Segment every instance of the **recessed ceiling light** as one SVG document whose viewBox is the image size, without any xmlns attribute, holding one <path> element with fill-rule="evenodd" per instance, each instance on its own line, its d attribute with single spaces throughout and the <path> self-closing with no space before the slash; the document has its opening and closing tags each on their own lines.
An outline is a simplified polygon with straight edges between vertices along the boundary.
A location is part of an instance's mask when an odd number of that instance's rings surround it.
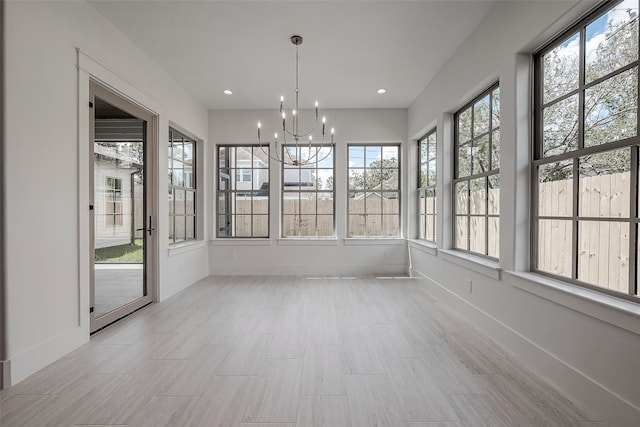
<svg viewBox="0 0 640 427">
<path fill-rule="evenodd" d="M 378 89 L 377 92 L 378 94 L 382 94 L 386 93 L 386 89 L 382 88 Z"/>
<path fill-rule="evenodd" d="M 228 90 L 224 90 L 223 93 L 226 95 L 232 95 L 233 92 L 232 91 L 227 89 Z"/>
</svg>

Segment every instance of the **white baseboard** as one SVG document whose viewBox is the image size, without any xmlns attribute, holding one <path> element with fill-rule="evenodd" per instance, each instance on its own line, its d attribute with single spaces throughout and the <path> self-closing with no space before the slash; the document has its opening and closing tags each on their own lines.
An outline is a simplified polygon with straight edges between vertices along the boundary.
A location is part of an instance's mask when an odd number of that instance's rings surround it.
<svg viewBox="0 0 640 427">
<path fill-rule="evenodd" d="M 617 427 L 637 427 L 640 419 L 640 408 L 625 399 L 592 378 L 587 374 L 576 369 L 568 362 L 563 360 L 495 318 L 478 307 L 451 291 L 444 285 L 433 280 L 417 270 L 412 269 L 412 274 L 423 278 L 434 285 L 430 290 L 465 319 L 518 358 L 525 365 L 537 374 L 544 378 L 569 397 L 595 413 L 609 425 Z"/>
<path fill-rule="evenodd" d="M 10 382 L 12 386 L 16 384 L 65 355 L 81 346 L 89 341 L 89 331 L 81 327 L 77 327 L 66 331 L 15 356 L 12 356 L 10 361 L 5 361 L 10 367 Z"/>
<path fill-rule="evenodd" d="M 254 264 L 245 266 L 237 265 L 231 265 L 217 264 L 212 266 L 211 274 L 215 276 L 256 275 L 308 276 L 347 276 L 370 275 L 406 275 L 408 271 L 406 264 L 359 264 L 343 265 L 301 264 L 258 265 Z"/>
</svg>

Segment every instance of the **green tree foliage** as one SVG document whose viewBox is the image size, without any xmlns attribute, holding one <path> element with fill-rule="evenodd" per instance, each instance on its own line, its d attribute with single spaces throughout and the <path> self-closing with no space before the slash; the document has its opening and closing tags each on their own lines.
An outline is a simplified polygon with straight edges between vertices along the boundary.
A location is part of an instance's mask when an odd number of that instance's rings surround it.
<svg viewBox="0 0 640 427">
<path fill-rule="evenodd" d="M 398 188 L 398 162 L 396 158 L 385 159 L 372 161 L 369 168 L 365 170 L 352 170 L 350 178 L 350 188 L 357 190 L 366 190 L 383 189 L 390 190 Z"/>
<path fill-rule="evenodd" d="M 491 92 L 486 94 L 460 113 L 457 118 L 458 143 L 457 152 L 457 177 L 462 178 L 487 172 L 499 168 L 500 148 L 500 91 L 498 87 Z"/>
<path fill-rule="evenodd" d="M 584 148 L 597 146 L 637 136 L 638 67 L 634 66 L 612 76 L 607 76 L 638 60 L 638 1 L 627 1 L 619 5 L 586 27 L 584 83 L 590 86 L 584 90 L 584 118 L 581 124 L 579 111 L 580 55 L 580 33 L 576 34 L 543 56 L 542 103 L 546 105 L 542 112 L 542 139 L 541 154 L 543 158 L 559 155 L 578 149 L 578 132 L 582 124 L 584 135 Z M 608 151 L 595 155 L 580 157 L 580 174 L 608 174 L 628 170 L 630 163 L 630 149 Z M 559 161 L 540 169 L 540 182 L 571 178 L 573 172 L 573 162 Z"/>
</svg>

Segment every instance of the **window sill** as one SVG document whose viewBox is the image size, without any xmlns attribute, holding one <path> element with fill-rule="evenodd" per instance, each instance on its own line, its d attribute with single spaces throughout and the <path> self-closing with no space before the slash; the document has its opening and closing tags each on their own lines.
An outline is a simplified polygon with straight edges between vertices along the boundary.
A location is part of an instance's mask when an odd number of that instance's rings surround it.
<svg viewBox="0 0 640 427">
<path fill-rule="evenodd" d="M 502 271 L 497 262 L 478 256 L 455 250 L 441 249 L 437 252 L 444 260 L 476 272 L 496 280 L 500 280 L 501 272 Z"/>
<path fill-rule="evenodd" d="M 430 255 L 436 256 L 438 252 L 437 245 L 433 242 L 417 239 L 407 239 L 410 248 L 413 248 Z"/>
<path fill-rule="evenodd" d="M 510 272 L 505 272 L 510 283 L 517 288 L 566 307 L 634 333 L 640 336 L 640 304 L 635 303 L 557 280 L 528 272 Z"/>
<path fill-rule="evenodd" d="M 301 237 L 297 238 L 293 237 L 291 238 L 279 238 L 277 241 L 278 245 L 309 246 L 338 246 L 338 239 L 334 238 L 309 238 Z"/>
<path fill-rule="evenodd" d="M 196 241 L 192 241 L 175 244 L 169 246 L 168 251 L 168 256 L 172 256 L 181 254 L 205 247 L 207 246 L 207 242 L 204 240 L 198 240 Z"/>
<path fill-rule="evenodd" d="M 344 238 L 344 245 L 404 245 L 406 241 L 405 239 L 394 237 L 387 238 L 377 237 L 370 238 Z"/>
<path fill-rule="evenodd" d="M 272 241 L 268 238 L 217 238 L 210 240 L 210 246 L 270 246 Z"/>
</svg>

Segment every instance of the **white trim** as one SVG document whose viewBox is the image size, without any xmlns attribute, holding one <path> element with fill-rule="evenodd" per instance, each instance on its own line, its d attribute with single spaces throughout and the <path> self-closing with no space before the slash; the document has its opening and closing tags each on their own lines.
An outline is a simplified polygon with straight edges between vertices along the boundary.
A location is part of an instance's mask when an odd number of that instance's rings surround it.
<svg viewBox="0 0 640 427">
<path fill-rule="evenodd" d="M 205 247 L 207 247 L 207 240 L 197 240 L 195 241 L 190 241 L 178 243 L 169 246 L 167 253 L 169 257 L 189 252 Z"/>
<path fill-rule="evenodd" d="M 640 336 L 640 304 L 635 303 L 599 292 L 532 273 L 505 271 L 505 279 L 511 284 L 519 289 L 597 319 L 626 330 Z"/>
<path fill-rule="evenodd" d="M 90 56 L 78 47 L 77 51 L 78 55 L 78 68 L 91 76 L 95 80 L 99 82 L 130 102 L 149 112 L 153 115 L 159 115 L 164 109 L 161 104 L 156 101 L 151 97 L 122 78 L 103 64 Z"/>
<path fill-rule="evenodd" d="M 325 276 L 330 272 L 331 276 L 406 276 L 408 268 L 406 264 L 332 264 L 330 265 L 324 264 L 238 264 L 214 263 L 211 270 L 211 276 L 250 276 L 254 275 L 267 276 L 295 276 L 316 277 Z"/>
<path fill-rule="evenodd" d="M 406 243 L 406 239 L 400 238 L 389 238 L 374 237 L 370 238 L 344 238 L 344 246 L 353 245 L 403 245 Z"/>
<path fill-rule="evenodd" d="M 594 411 L 611 425 L 618 427 L 637 427 L 637 421 L 640 417 L 640 408 L 589 376 L 587 372 L 582 372 L 478 307 L 417 270 L 412 269 L 411 273 L 422 277 L 428 282 L 430 291 L 473 326 L 516 355 L 520 362 L 551 383 L 558 389 L 568 393 L 571 399 L 579 402 Z"/>
<path fill-rule="evenodd" d="M 338 246 L 338 239 L 334 238 L 325 238 L 327 239 L 320 238 L 294 237 L 289 238 L 281 238 L 277 239 L 277 245 L 306 246 Z"/>
<path fill-rule="evenodd" d="M 10 362 L 11 372 L 11 385 L 15 385 L 29 376 L 72 351 L 81 346 L 89 341 L 89 337 L 88 330 L 83 327 L 77 327 L 68 330 L 32 347 L 25 351 L 13 357 Z"/>
<path fill-rule="evenodd" d="M 487 276 L 496 280 L 500 280 L 501 268 L 497 262 L 478 256 L 457 250 L 443 249 L 438 249 L 438 256 L 442 257 L 445 261 L 451 262 L 465 268 Z"/>
<path fill-rule="evenodd" d="M 129 102 L 149 112 L 155 119 L 152 125 L 158 141 L 151 141 L 154 145 L 160 141 L 160 134 L 159 130 L 161 115 L 165 113 L 162 105 L 115 73 L 107 67 L 80 49 L 76 47 L 77 57 L 78 81 L 78 156 L 77 160 L 78 174 L 78 284 L 78 327 L 84 334 L 84 340 L 88 340 L 90 332 L 90 274 L 92 262 L 90 258 L 89 207 L 90 182 L 89 157 L 89 137 L 90 123 L 87 104 L 90 98 L 90 81 L 94 80 Z M 158 252 L 155 252 L 154 272 L 150 275 L 156 278 L 156 288 L 153 293 L 158 301 L 162 284 L 162 278 L 160 273 Z M 159 177 L 158 160 L 158 152 L 150 161 L 155 162 L 151 179 L 157 190 Z M 54 351 L 48 353 L 49 364 L 65 353 L 56 356 Z M 155 194 L 155 208 L 159 213 L 159 202 Z M 159 246 L 161 238 L 157 236 Z M 41 368 L 33 369 L 32 373 Z"/>
<path fill-rule="evenodd" d="M 217 238 L 209 240 L 210 246 L 271 246 L 272 244 L 271 239 L 265 238 Z"/>
<path fill-rule="evenodd" d="M 433 242 L 417 239 L 407 239 L 408 247 L 411 249 L 415 249 L 430 255 L 437 256 L 438 250 L 436 244 Z"/>
<path fill-rule="evenodd" d="M 206 147 L 203 139 L 174 122 L 169 119 L 168 124 L 167 135 L 171 128 L 184 136 L 193 140 L 195 147 L 195 159 L 194 170 L 196 178 L 195 181 L 195 196 L 196 210 L 195 214 L 196 224 L 196 230 L 195 241 L 203 241 L 206 237 L 208 233 L 205 229 L 206 206 L 204 190 L 206 186 L 205 169 Z M 167 165 L 166 149 L 164 154 L 160 156 L 160 165 Z M 171 256 L 171 249 L 182 245 L 180 242 L 176 244 L 169 244 L 169 256 Z M 158 215 L 164 215 L 160 211 Z M 167 222 L 169 216 L 167 211 Z M 158 185 L 163 185 L 160 181 Z M 167 181 L 167 185 L 171 184 Z M 158 154 L 160 155 L 160 149 Z"/>
</svg>

